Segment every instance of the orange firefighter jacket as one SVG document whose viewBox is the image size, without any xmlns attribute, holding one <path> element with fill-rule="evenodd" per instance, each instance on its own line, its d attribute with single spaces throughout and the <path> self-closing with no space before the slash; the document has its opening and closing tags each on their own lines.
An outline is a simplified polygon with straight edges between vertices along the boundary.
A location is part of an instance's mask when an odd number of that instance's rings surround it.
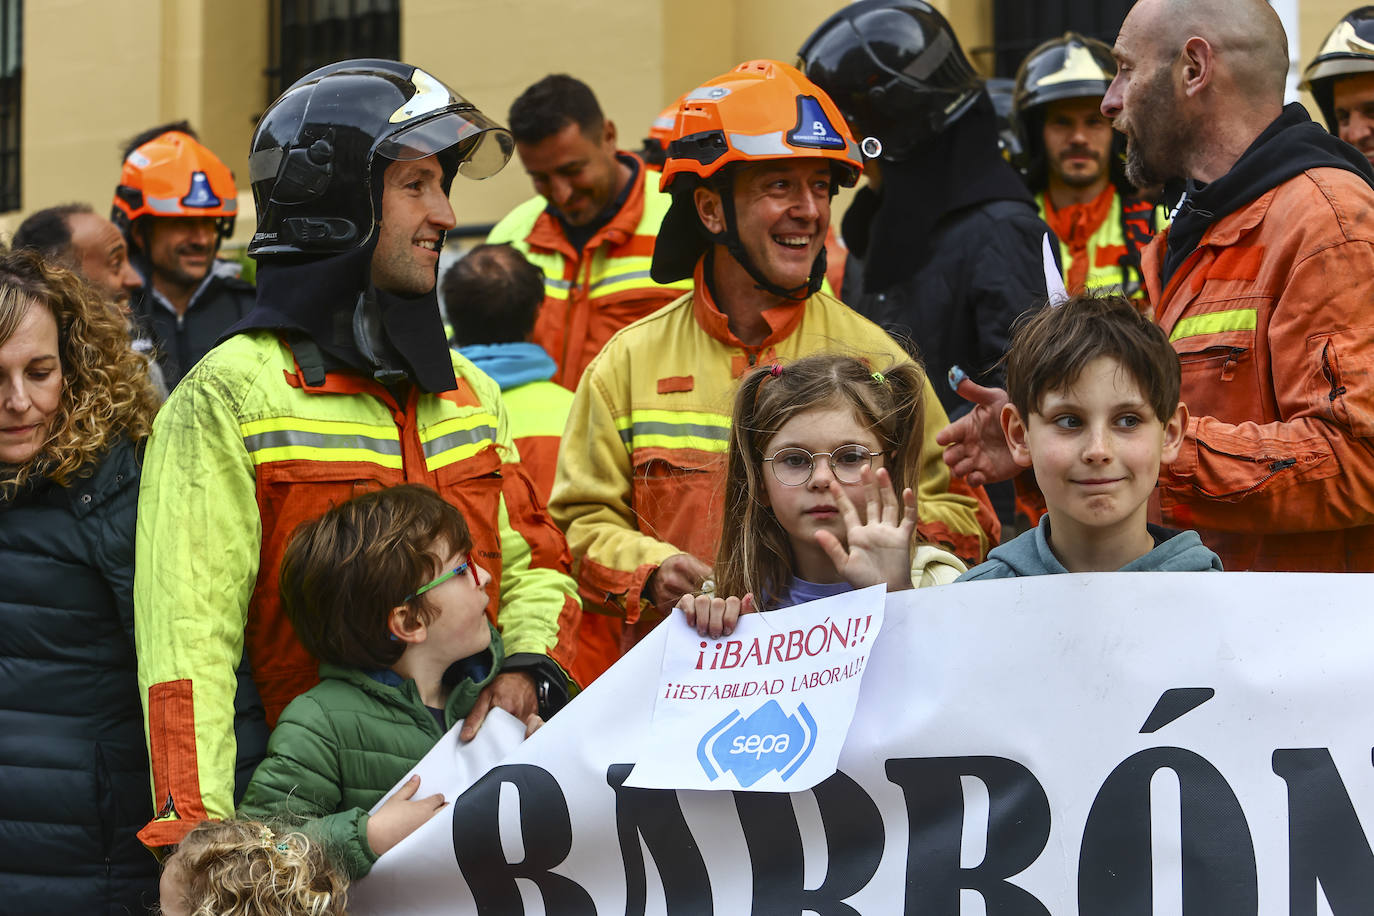
<svg viewBox="0 0 1374 916">
<path fill-rule="evenodd" d="M 1163 290 L 1159 281 L 1167 230 L 1143 254 L 1143 271 L 1159 323 L 1167 333 L 1182 362 L 1182 398 L 1191 413 L 1181 456 L 1160 475 L 1160 510 L 1167 525 L 1196 528 L 1229 570 L 1374 571 L 1374 314 L 1371 310 L 1371 280 L 1374 276 L 1374 192 L 1359 175 L 1335 168 L 1314 168 L 1293 177 L 1211 225 Z"/>
</svg>

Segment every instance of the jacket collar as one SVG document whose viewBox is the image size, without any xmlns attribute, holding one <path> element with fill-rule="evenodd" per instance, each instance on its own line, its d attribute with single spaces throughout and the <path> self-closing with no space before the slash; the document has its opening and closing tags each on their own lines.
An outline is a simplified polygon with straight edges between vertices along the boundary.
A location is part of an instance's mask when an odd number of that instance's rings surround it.
<svg viewBox="0 0 1374 916">
<path fill-rule="evenodd" d="M 716 306 L 705 276 L 706 255 L 697 261 L 694 276 L 693 299 L 694 314 L 699 325 L 708 335 L 731 347 L 740 348 L 747 352 L 760 353 L 790 336 L 800 323 L 811 298 L 798 302 L 790 302 L 767 308 L 761 313 L 770 328 L 768 336 L 757 345 L 748 346 L 729 329 L 729 318 Z"/>
</svg>

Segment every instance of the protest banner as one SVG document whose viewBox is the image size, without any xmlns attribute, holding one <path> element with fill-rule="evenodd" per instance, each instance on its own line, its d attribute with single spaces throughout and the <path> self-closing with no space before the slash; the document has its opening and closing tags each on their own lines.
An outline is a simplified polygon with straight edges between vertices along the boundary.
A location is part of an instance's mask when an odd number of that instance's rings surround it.
<svg viewBox="0 0 1374 916">
<path fill-rule="evenodd" d="M 1374 575 L 1145 573 L 1051 576 L 965 584 L 889 595 L 882 632 L 869 657 L 854 718 L 835 774 L 807 791 L 789 793 L 678 791 L 628 788 L 624 779 L 645 750 L 665 632 L 661 627 L 532 738 L 411 837 L 354 888 L 349 911 L 360 914 L 499 913 L 508 914 L 967 914 L 1342 914 L 1369 913 L 1374 899 L 1374 858 L 1368 838 L 1374 812 L 1374 769 L 1371 765 L 1374 621 L 1367 608 Z"/>
</svg>

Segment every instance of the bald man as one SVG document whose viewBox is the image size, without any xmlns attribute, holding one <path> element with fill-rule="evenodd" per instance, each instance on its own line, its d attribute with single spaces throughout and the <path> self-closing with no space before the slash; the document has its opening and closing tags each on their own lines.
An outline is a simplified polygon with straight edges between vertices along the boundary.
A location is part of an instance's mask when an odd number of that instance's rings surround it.
<svg viewBox="0 0 1374 916">
<path fill-rule="evenodd" d="M 1374 244 L 1374 172 L 1365 158 L 1311 121 L 1301 105 L 1282 105 L 1288 48 L 1279 18 L 1264 0 L 1139 0 L 1125 19 L 1113 51 L 1120 67 L 1101 107 L 1127 139 L 1127 175 L 1134 184 L 1169 184 L 1184 191 L 1172 223 L 1143 253 L 1142 265 L 1148 296 L 1182 363 L 1182 397 L 1192 414 L 1180 458 L 1161 472 L 1158 509 L 1165 524 L 1197 530 L 1230 570 L 1374 571 Z M 994 431 L 1001 393 L 982 391 L 979 408 L 940 434 L 949 464 L 973 482 L 1000 478 L 1012 469 Z"/>
</svg>

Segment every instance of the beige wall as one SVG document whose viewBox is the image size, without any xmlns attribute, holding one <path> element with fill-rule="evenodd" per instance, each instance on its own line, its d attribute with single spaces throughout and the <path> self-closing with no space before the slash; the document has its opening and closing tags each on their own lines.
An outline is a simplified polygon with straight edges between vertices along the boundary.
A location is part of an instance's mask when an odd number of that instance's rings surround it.
<svg viewBox="0 0 1374 916">
<path fill-rule="evenodd" d="M 87 201 L 99 212 L 107 211 L 119 176 L 121 141 L 158 122 L 188 118 L 201 133 L 203 141 L 229 164 L 245 188 L 246 156 L 254 118 L 264 108 L 265 90 L 267 0 L 235 0 L 234 4 L 208 0 L 47 0 L 25 4 L 22 188 L 23 212 L 0 215 L 0 232 L 9 233 L 28 212 L 66 201 Z"/>
</svg>

